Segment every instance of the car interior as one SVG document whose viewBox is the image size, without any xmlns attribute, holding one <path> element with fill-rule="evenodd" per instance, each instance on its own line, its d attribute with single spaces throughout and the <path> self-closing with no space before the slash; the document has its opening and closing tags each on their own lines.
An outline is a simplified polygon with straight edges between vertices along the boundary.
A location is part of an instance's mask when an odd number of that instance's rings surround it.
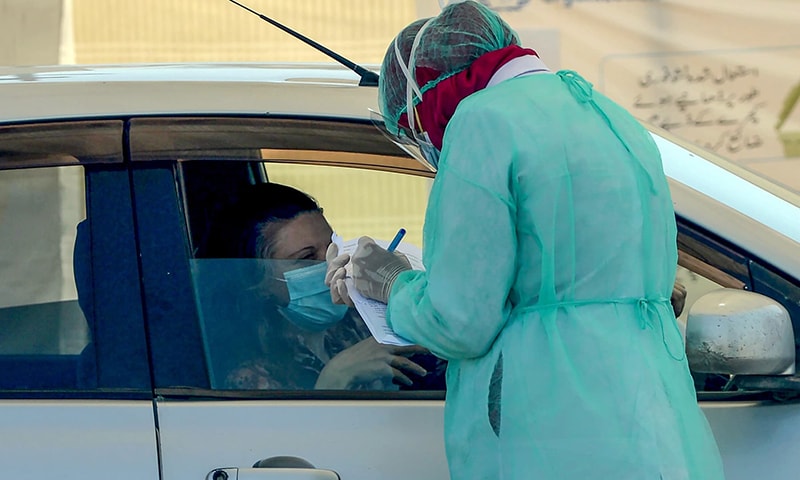
<svg viewBox="0 0 800 480">
<path fill-rule="evenodd" d="M 264 262 L 253 259 L 229 259 L 203 258 L 203 245 L 210 233 L 215 215 L 223 211 L 232 204 L 243 186 L 269 181 L 268 164 L 258 158 L 261 152 L 255 149 L 251 154 L 257 160 L 249 161 L 246 155 L 240 156 L 238 161 L 222 160 L 182 162 L 179 168 L 191 240 L 195 258 L 192 262 L 193 280 L 204 339 L 206 359 L 212 389 L 226 389 L 225 379 L 237 366 L 258 355 L 259 347 L 252 333 L 258 330 L 254 319 L 262 318 L 263 312 L 275 307 L 266 305 L 262 297 L 246 294 L 259 284 Z M 401 389 L 430 390 L 444 390 L 444 363 L 429 355 L 417 355 L 413 359 L 436 374 L 423 378 L 415 378 L 414 387 L 400 387 Z"/>
</svg>

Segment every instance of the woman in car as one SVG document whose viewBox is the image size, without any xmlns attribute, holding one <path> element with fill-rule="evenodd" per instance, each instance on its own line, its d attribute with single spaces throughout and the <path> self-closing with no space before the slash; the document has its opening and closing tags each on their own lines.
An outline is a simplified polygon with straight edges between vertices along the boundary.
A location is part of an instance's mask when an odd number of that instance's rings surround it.
<svg viewBox="0 0 800 480">
<path fill-rule="evenodd" d="M 226 375 L 225 386 L 232 389 L 393 389 L 422 382 L 428 371 L 409 357 L 430 361 L 432 357 L 422 347 L 382 345 L 376 342 L 355 310 L 332 303 L 324 278 L 326 270 L 325 256 L 333 231 L 316 201 L 305 193 L 285 185 L 265 183 L 245 187 L 230 207 L 224 209 L 213 224 L 209 240 L 197 256 L 211 258 L 263 259 L 263 277 L 256 287 L 242 294 L 258 301 L 262 317 L 255 324 L 255 332 L 241 332 L 242 336 L 254 334 L 261 354 L 242 363 Z"/>
</svg>

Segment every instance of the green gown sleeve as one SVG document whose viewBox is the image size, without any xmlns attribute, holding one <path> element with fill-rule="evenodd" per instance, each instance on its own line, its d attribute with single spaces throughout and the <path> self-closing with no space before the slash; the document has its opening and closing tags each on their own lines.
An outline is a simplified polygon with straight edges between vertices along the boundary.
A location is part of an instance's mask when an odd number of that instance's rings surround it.
<svg viewBox="0 0 800 480">
<path fill-rule="evenodd" d="M 508 299 L 515 269 L 516 234 L 512 184 L 512 152 L 503 150 L 503 146 L 513 143 L 486 133 L 499 125 L 494 116 L 482 111 L 482 115 L 455 115 L 448 126 L 438 172 L 432 187 L 425 220 L 423 262 L 426 270 L 404 272 L 395 282 L 389 299 L 388 322 L 398 334 L 430 350 L 439 357 L 450 360 L 480 357 L 486 353 L 505 324 L 510 311 Z"/>
</svg>

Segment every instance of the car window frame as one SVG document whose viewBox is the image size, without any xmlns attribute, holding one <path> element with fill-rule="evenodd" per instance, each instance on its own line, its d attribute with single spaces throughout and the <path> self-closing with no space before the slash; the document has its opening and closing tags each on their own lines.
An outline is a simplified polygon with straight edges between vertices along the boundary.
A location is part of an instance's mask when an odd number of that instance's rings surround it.
<svg viewBox="0 0 800 480">
<path fill-rule="evenodd" d="M 168 398 L 209 398 L 326 400 L 443 400 L 445 391 L 370 391 L 212 390 L 203 352 L 199 313 L 194 300 L 190 273 L 193 245 L 188 226 L 192 220 L 184 203 L 186 194 L 182 189 L 183 165 L 210 159 L 207 154 L 212 151 L 214 161 L 234 161 L 238 158 L 252 162 L 314 164 L 363 168 L 431 177 L 432 173 L 392 143 L 369 122 L 329 117 L 281 117 L 223 116 L 183 116 L 138 117 L 130 119 L 128 135 L 132 164 L 132 173 L 139 233 L 146 314 L 153 367 L 154 390 L 157 396 Z M 301 148 L 293 149 L 281 142 L 264 151 L 261 158 L 255 160 L 251 154 L 253 149 L 286 135 L 287 130 L 295 130 L 294 138 L 299 139 Z M 357 162 L 345 162 L 335 152 L 350 152 L 348 140 L 356 143 Z M 230 135 L 238 126 L 244 131 L 242 141 L 230 146 Z M 314 161 L 299 161 L 295 155 L 315 155 L 321 152 L 333 155 L 317 155 Z M 308 131 L 325 133 L 315 141 Z M 269 133 L 270 125 L 279 128 L 280 135 Z M 173 344 L 177 338 L 182 343 L 178 348 Z M 219 121 L 219 132 L 214 129 L 214 123 Z M 173 256 L 168 252 L 183 252 Z M 320 130 L 317 125 L 330 127 Z M 369 147 L 371 141 L 378 147 Z"/>
<path fill-rule="evenodd" d="M 4 146 L 0 161 L 0 171 L 24 169 L 79 167 L 83 170 L 86 234 L 90 256 L 91 313 L 85 313 L 91 331 L 97 383 L 92 388 L 78 389 L 51 388 L 0 390 L 0 399 L 152 399 L 151 383 L 142 310 L 135 233 L 132 211 L 132 198 L 124 148 L 124 120 L 117 118 L 71 118 L 66 120 L 19 122 L 0 125 L 0 138 Z"/>
</svg>

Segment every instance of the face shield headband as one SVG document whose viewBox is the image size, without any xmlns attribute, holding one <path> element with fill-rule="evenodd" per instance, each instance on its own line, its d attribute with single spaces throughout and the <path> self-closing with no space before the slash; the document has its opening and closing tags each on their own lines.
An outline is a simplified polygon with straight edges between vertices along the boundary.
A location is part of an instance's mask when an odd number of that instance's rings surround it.
<svg viewBox="0 0 800 480">
<path fill-rule="evenodd" d="M 438 149 L 433 145 L 427 132 L 423 131 L 421 125 L 417 128 L 416 121 L 414 96 L 422 102 L 422 93 L 417 83 L 412 69 L 414 64 L 416 50 L 418 47 L 424 31 L 436 17 L 433 17 L 424 23 L 415 36 L 409 55 L 409 64 L 403 63 L 401 52 L 397 43 L 397 37 L 395 37 L 394 46 L 396 57 L 401 70 L 406 78 L 406 114 L 409 126 L 410 133 L 418 147 L 421 154 L 424 158 L 426 167 L 435 172 L 438 170 L 438 165 L 440 153 Z"/>
<path fill-rule="evenodd" d="M 415 112 L 415 98 L 421 101 L 422 93 L 414 77 L 409 68 L 413 63 L 414 54 L 420 42 L 421 34 L 436 17 L 432 17 L 422 26 L 415 36 L 409 56 L 409 65 L 403 61 L 396 37 L 393 44 L 398 63 L 403 74 L 406 78 L 406 116 L 408 120 L 408 130 L 400 126 L 398 134 L 393 134 L 387 130 L 384 116 L 374 111 L 370 111 L 373 122 L 384 134 L 398 146 L 420 162 L 429 170 L 435 173 L 438 169 L 439 151 L 431 142 L 427 133 L 422 130 L 422 126 L 418 124 Z"/>
</svg>

